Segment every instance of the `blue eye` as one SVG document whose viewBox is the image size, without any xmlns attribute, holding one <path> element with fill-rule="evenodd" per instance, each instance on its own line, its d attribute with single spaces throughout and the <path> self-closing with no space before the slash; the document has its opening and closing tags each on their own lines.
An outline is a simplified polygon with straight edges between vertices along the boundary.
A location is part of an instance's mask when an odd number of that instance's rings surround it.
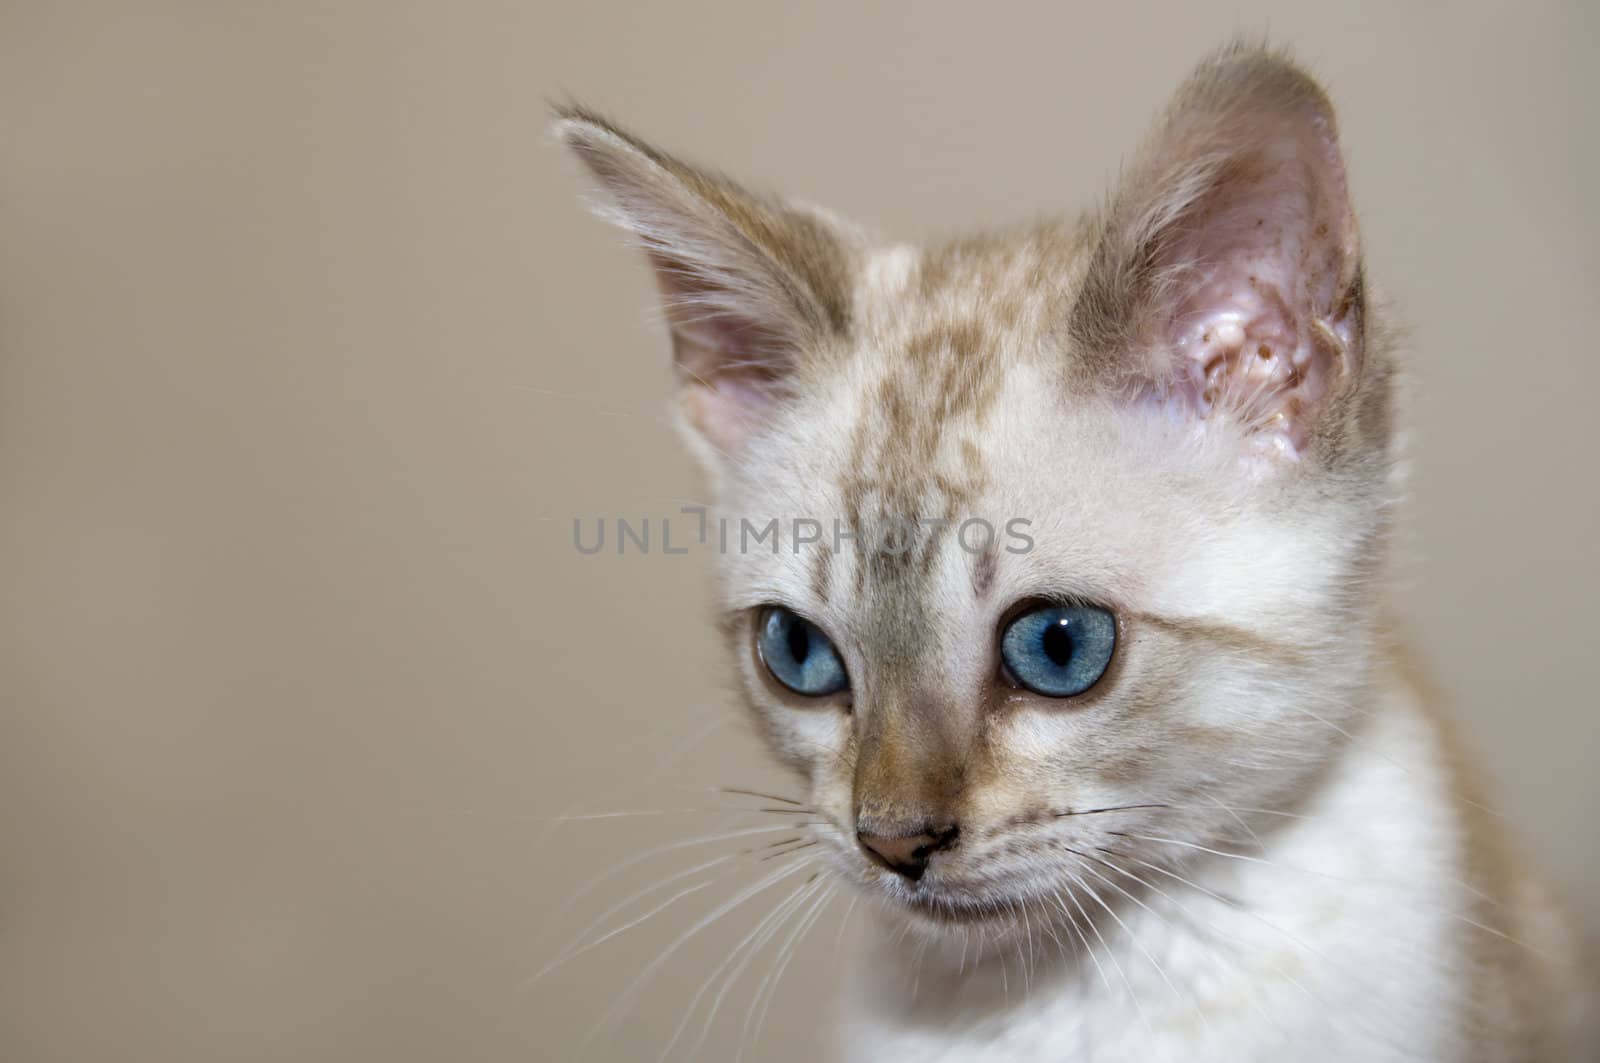
<svg viewBox="0 0 1600 1063">
<path fill-rule="evenodd" d="M 761 658 L 772 675 L 787 688 L 805 696 L 818 697 L 845 689 L 849 685 L 843 664 L 834 646 L 820 628 L 786 608 L 774 606 L 767 609 L 760 617 L 757 644 Z"/>
<path fill-rule="evenodd" d="M 1084 693 L 1096 683 L 1106 671 L 1116 644 L 1116 620 L 1109 611 L 1091 605 L 1047 605 L 1022 614 L 1008 626 L 1001 639 L 1001 656 L 1012 677 L 1025 688 L 1050 697 L 1068 697 Z"/>
</svg>

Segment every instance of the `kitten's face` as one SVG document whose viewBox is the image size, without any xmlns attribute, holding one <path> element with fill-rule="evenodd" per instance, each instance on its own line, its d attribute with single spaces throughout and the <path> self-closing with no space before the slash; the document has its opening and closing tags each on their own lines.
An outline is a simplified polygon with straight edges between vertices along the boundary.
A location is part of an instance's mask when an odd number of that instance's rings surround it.
<svg viewBox="0 0 1600 1063">
<path fill-rule="evenodd" d="M 1351 589 L 1372 564 L 1376 526 L 1362 507 L 1262 482 L 1247 459 L 1250 441 L 1224 429 L 1196 440 L 1190 426 L 1142 403 L 1125 406 L 1073 393 L 1056 366 L 1064 351 L 1046 335 L 989 324 L 968 351 L 946 345 L 921 366 L 891 355 L 898 343 L 860 350 L 837 392 L 799 400 L 730 480 L 725 493 L 729 521 L 814 516 L 826 530 L 823 543 L 729 551 L 723 588 L 734 662 L 774 749 L 801 772 L 843 873 L 938 917 L 978 916 L 1074 889 L 1074 877 L 1103 893 L 1129 884 L 1095 859 L 1103 848 L 1161 864 L 1184 854 L 1139 835 L 1207 842 L 1238 830 L 1231 808 L 1271 808 L 1336 742 L 1364 673 L 1373 619 Z M 1078 696 L 1052 697 L 1027 689 L 1002 658 L 1007 625 L 1049 602 L 1099 606 L 1115 617 L 1115 643 L 1102 675 Z M 766 607 L 780 605 L 813 622 L 838 651 L 849 687 L 820 697 L 797 695 L 772 671 L 760 641 Z M 848 527 L 881 528 L 894 519 L 952 518 L 946 531 L 889 560 L 830 537 L 835 516 Z M 958 836 L 929 855 L 919 879 L 890 870 L 857 836 L 938 835 L 954 827 Z M 972 357 L 994 362 L 993 396 L 978 408 L 952 412 L 943 392 L 918 381 L 956 373 Z M 900 393 L 908 420 L 938 431 L 908 434 L 880 399 L 886 391 Z M 1006 536 L 1006 525 L 1019 517 L 1032 543 Z M 887 309 L 910 296 L 892 288 L 877 294 Z M 982 525 L 959 526 L 972 517 L 996 530 L 988 550 Z"/>
<path fill-rule="evenodd" d="M 1129 886 L 1140 865 L 1166 867 L 1239 832 L 1242 811 L 1273 807 L 1327 761 L 1362 699 L 1378 622 L 1366 587 L 1381 563 L 1390 459 L 1387 358 L 1365 317 L 1355 240 L 1326 102 L 1298 70 L 1249 52 L 1202 67 L 1105 216 L 933 249 L 880 248 L 825 216 L 752 198 L 579 114 L 563 132 L 618 197 L 622 221 L 644 238 L 668 296 L 689 434 L 706 458 L 731 535 L 720 586 L 733 665 L 776 753 L 799 772 L 841 874 L 935 922 L 1012 921 L 1022 909 L 1069 919 Z M 778 543 L 740 535 L 778 520 Z"/>
</svg>

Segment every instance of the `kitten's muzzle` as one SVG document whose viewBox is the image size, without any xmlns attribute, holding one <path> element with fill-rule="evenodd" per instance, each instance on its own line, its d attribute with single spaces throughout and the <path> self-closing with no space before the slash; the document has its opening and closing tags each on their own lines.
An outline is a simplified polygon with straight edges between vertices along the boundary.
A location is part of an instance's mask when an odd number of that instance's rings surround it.
<svg viewBox="0 0 1600 1063">
<path fill-rule="evenodd" d="M 959 828 L 953 825 L 941 828 L 926 827 L 913 833 L 889 835 L 858 830 L 857 839 L 865 853 L 879 864 L 914 883 L 922 877 L 933 854 L 951 846 L 959 836 Z"/>
</svg>

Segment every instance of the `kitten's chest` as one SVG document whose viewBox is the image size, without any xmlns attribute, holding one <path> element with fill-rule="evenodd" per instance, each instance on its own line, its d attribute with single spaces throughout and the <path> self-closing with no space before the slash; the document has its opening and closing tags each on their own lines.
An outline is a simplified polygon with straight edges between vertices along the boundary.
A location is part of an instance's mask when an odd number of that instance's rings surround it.
<svg viewBox="0 0 1600 1063">
<path fill-rule="evenodd" d="M 1176 925 L 1167 911 L 1122 915 L 1129 929 L 1092 942 L 1092 958 L 1082 945 L 1029 959 L 1025 947 L 979 973 L 944 982 L 922 971 L 914 1000 L 905 985 L 850 994 L 841 1056 L 849 1060 L 946 1060 L 967 1063 L 1190 1063 L 1217 1060 L 1372 1061 L 1456 1058 L 1455 989 L 1448 971 L 1452 936 L 1444 920 L 1421 909 L 1394 913 L 1394 925 L 1373 924 L 1370 906 L 1326 898 L 1296 921 L 1277 912 L 1269 928 L 1245 913 L 1208 912 L 1199 924 Z"/>
</svg>

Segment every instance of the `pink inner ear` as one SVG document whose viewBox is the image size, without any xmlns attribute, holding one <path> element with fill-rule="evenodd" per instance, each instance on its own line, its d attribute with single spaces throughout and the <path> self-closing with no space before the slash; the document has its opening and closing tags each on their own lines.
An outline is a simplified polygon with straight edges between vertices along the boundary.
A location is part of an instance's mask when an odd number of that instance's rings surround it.
<svg viewBox="0 0 1600 1063">
<path fill-rule="evenodd" d="M 674 342 L 674 358 L 680 374 L 681 403 L 687 420 L 715 447 L 727 454 L 736 453 L 753 432 L 761 427 L 770 416 L 780 393 L 781 379 L 770 364 L 753 354 L 749 361 L 739 359 L 737 350 L 723 348 L 705 349 L 683 334 L 676 334 Z"/>
<path fill-rule="evenodd" d="M 690 423 L 716 448 L 728 455 L 736 454 L 752 433 L 762 426 L 773 405 L 773 395 L 747 376 L 724 374 L 703 385 L 692 381 L 683 384 L 682 401 L 684 413 Z"/>
<path fill-rule="evenodd" d="M 673 339 L 674 363 L 679 373 L 683 409 L 690 424 L 715 447 L 732 455 L 770 413 L 789 365 L 781 321 L 760 319 L 764 301 L 751 295 L 738 277 L 705 277 L 655 254 L 651 255 Z"/>
<path fill-rule="evenodd" d="M 1162 264 L 1175 270 L 1179 295 L 1169 320 L 1167 342 L 1180 359 L 1176 383 L 1180 396 L 1205 417 L 1231 417 L 1286 457 L 1295 458 L 1307 445 L 1314 413 L 1336 375 L 1353 367 L 1343 364 L 1358 341 L 1343 298 L 1353 278 L 1354 234 L 1339 163 L 1324 143 L 1306 144 L 1313 137 L 1286 130 L 1247 158 L 1230 163 L 1192 209 L 1161 255 Z"/>
</svg>

